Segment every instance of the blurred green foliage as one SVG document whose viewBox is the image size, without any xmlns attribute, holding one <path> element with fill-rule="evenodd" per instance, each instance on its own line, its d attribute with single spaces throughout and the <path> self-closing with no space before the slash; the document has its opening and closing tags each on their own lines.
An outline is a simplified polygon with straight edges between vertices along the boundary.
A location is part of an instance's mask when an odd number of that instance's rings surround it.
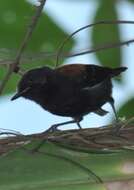
<svg viewBox="0 0 134 190">
<path fill-rule="evenodd" d="M 20 190 L 24 189 L 31 190 L 65 190 L 106 190 L 106 184 L 104 183 L 101 184 L 96 182 L 96 178 L 88 172 L 77 165 L 71 162 L 71 160 L 87 168 L 93 172 L 100 177 L 104 182 L 111 182 L 115 180 L 132 179 L 134 173 L 128 173 L 123 170 L 123 167 L 128 163 L 133 161 L 134 152 L 126 151 L 122 151 L 117 153 L 111 154 L 92 154 L 77 152 L 62 148 L 58 147 L 51 143 L 47 143 L 41 148 L 40 153 L 36 153 L 34 154 L 30 152 L 31 147 L 35 146 L 37 142 L 25 146 L 25 148 L 20 148 L 14 151 L 9 153 L 5 156 L 1 156 L 0 159 L 1 164 L 0 167 L 0 188 L 3 190 Z M 64 156 L 61 158 L 59 157 Z"/>
<path fill-rule="evenodd" d="M 134 117 L 134 98 L 130 99 L 119 109 L 118 114 L 120 117 L 130 118 Z"/>
<path fill-rule="evenodd" d="M 92 33 L 92 42 L 94 47 L 100 44 L 102 44 L 118 42 L 120 41 L 120 38 L 119 25 L 115 24 L 109 24 L 107 25 L 99 25 L 93 28 Z M 102 0 L 99 3 L 99 5 L 94 18 L 94 21 L 109 20 L 118 20 L 116 5 L 116 1 L 112 1 Z M 119 48 L 114 48 L 112 49 L 111 49 L 95 53 L 100 63 L 105 66 L 112 67 L 116 67 L 121 66 L 121 58 L 122 60 L 121 53 L 121 49 Z M 114 61 L 113 59 L 114 57 Z"/>
<path fill-rule="evenodd" d="M 30 21 L 35 12 L 35 6 L 28 3 L 27 1 L 23 0 L 20 1 L 16 0 L 11 1 L 7 0 L 4 0 L 0 1 L 0 22 L 2 27 L 0 27 L 0 55 L 2 59 L 5 55 L 5 59 L 11 59 L 15 58 L 15 55 L 22 42 L 25 32 Z M 67 38 L 67 34 L 49 18 L 46 14 L 42 13 L 42 15 L 39 20 L 39 21 L 30 41 L 29 42 L 28 46 L 25 51 L 25 53 L 33 53 L 31 54 L 42 52 L 56 52 L 59 46 L 63 39 Z M 32 60 L 29 65 L 28 63 L 22 65 L 24 69 L 29 69 L 34 67 L 46 65 L 54 65 L 55 63 L 55 59 L 45 59 L 45 61 L 36 60 L 36 61 Z M 8 83 L 4 92 L 5 93 L 9 93 L 15 90 L 16 88 L 16 82 L 18 81 L 18 77 L 15 73 Z M 6 72 L 6 69 L 0 68 L 0 79 L 2 79 Z M 68 43 L 65 50 L 69 51 L 72 46 L 72 40 L 70 40 L 70 43 Z"/>
</svg>

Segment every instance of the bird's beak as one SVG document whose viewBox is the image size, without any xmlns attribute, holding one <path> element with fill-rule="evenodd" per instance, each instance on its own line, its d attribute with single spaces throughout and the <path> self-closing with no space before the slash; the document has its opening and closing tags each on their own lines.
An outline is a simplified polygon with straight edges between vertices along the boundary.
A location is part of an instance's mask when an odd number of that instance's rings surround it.
<svg viewBox="0 0 134 190">
<path fill-rule="evenodd" d="M 31 88 L 29 87 L 27 87 L 27 88 L 20 92 L 18 92 L 11 98 L 11 102 L 12 101 L 20 97 Z"/>
</svg>

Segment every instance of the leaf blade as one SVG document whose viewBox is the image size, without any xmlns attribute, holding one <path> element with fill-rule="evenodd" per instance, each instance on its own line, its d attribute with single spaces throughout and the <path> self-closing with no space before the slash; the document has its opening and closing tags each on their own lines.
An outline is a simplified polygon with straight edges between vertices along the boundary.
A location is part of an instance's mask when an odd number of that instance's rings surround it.
<svg viewBox="0 0 134 190">
<path fill-rule="evenodd" d="M 118 25 L 110 24 L 112 25 L 104 25 L 96 27 L 93 28 L 92 33 L 92 42 L 95 47 L 101 44 L 111 43 L 120 41 L 120 33 Z M 117 20 L 118 18 L 116 8 L 116 1 L 110 1 L 103 0 L 99 2 L 101 3 L 100 4 L 96 13 L 94 20 L 94 22 L 104 20 Z M 114 48 L 112 49 L 111 49 L 99 52 L 96 52 L 96 55 L 99 61 L 103 66 L 116 67 L 121 66 L 121 52 L 120 48 Z M 113 59 L 114 57 L 114 61 Z"/>
</svg>

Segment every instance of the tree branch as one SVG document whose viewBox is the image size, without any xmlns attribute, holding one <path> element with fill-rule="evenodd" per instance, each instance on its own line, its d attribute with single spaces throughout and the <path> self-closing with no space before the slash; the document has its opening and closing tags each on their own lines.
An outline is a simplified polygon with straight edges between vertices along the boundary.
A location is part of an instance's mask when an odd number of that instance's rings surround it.
<svg viewBox="0 0 134 190">
<path fill-rule="evenodd" d="M 116 48 L 125 45 L 129 45 L 129 44 L 134 42 L 134 39 L 132 39 L 120 42 L 111 43 L 101 44 L 97 46 L 90 49 L 74 53 L 68 54 L 67 52 L 61 53 L 62 50 L 66 42 L 73 36 L 77 33 L 84 29 L 97 25 L 106 24 L 134 24 L 134 21 L 122 21 L 116 20 L 118 21 L 100 21 L 89 25 L 83 26 L 85 27 L 80 28 L 74 32 L 64 40 L 64 41 L 59 48 L 58 53 L 54 52 L 50 53 L 47 52 L 43 53 L 43 59 L 48 58 L 57 58 L 56 67 L 58 64 L 59 56 L 64 57 L 73 57 L 82 55 L 92 53 L 99 51 L 101 51 L 107 49 Z M 24 50 L 26 47 L 34 29 L 37 23 L 46 0 L 42 0 L 41 2 L 40 0 L 40 5 L 37 9 L 36 13 L 32 19 L 25 34 L 24 38 L 20 47 L 17 53 L 16 58 L 13 62 L 13 60 L 4 60 L 0 61 L 0 65 L 4 65 L 9 66 L 9 68 L 5 77 L 1 83 L 0 88 L 0 94 L 1 94 L 6 84 L 10 78 L 11 74 L 16 70 L 17 70 L 18 74 L 23 75 L 24 71 L 23 72 L 19 67 L 20 59 L 26 59 L 22 57 Z M 36 59 L 40 59 L 41 55 L 36 55 Z M 30 59 L 33 59 L 35 58 L 31 58 L 31 56 L 30 55 Z M 20 71 L 18 70 L 20 69 Z"/>
<path fill-rule="evenodd" d="M 129 44 L 134 42 L 134 39 L 130 39 L 130 40 L 120 42 L 110 43 L 105 44 L 101 45 L 98 46 L 85 51 L 71 54 L 66 57 L 72 57 L 79 56 L 87 54 L 94 53 L 99 51 L 106 50 L 114 48 L 117 48 L 124 45 L 131 45 Z"/>
<path fill-rule="evenodd" d="M 134 21 L 119 20 L 107 20 L 103 21 L 99 21 L 95 23 L 87 25 L 78 29 L 68 36 L 62 43 L 59 47 L 57 55 L 56 63 L 55 67 L 59 66 L 58 65 L 59 59 L 64 46 L 65 46 L 66 42 L 70 40 L 68 39 L 71 39 L 74 35 L 83 30 L 97 25 L 102 25 L 117 24 L 134 24 Z"/>
<path fill-rule="evenodd" d="M 0 155 L 7 152 L 22 146 L 29 143 L 34 140 L 43 140 L 49 142 L 51 142 L 59 146 L 61 146 L 68 149 L 71 149 L 84 152 L 94 153 L 98 152 L 100 153 L 104 153 L 116 151 L 126 149 L 133 150 L 134 148 L 134 117 L 124 122 L 120 122 L 120 123 L 108 126 L 96 128 L 88 128 L 84 129 L 70 130 L 60 131 L 52 133 L 44 133 L 28 135 L 24 135 L 17 133 L 13 131 L 2 131 L 1 129 L 0 137 L 2 137 L 0 140 Z M 117 127 L 121 127 L 120 128 L 119 132 L 116 131 Z M 5 136 L 3 139 L 3 135 Z"/>
<path fill-rule="evenodd" d="M 24 37 L 24 38 L 16 55 L 16 57 L 12 64 L 10 65 L 6 75 L 5 76 L 5 77 L 2 82 L 0 86 L 0 94 L 1 94 L 6 84 L 10 78 L 12 73 L 13 73 L 15 69 L 19 67 L 20 60 L 23 53 L 30 39 L 35 28 L 37 24 L 43 8 L 46 2 L 46 0 L 40 0 L 40 5 L 38 6 L 34 16 L 32 18 L 29 24 L 25 34 Z"/>
<path fill-rule="evenodd" d="M 72 57 L 79 56 L 92 53 L 96 52 L 110 49 L 114 48 L 118 48 L 118 47 L 127 45 L 127 46 L 131 44 L 132 43 L 134 43 L 134 39 L 129 39 L 131 40 L 126 40 L 121 42 L 109 43 L 101 44 L 95 47 L 90 48 L 86 50 L 79 50 L 79 52 L 70 53 L 66 52 L 63 52 L 61 55 L 62 58 L 68 58 Z M 57 56 L 56 52 L 42 52 L 40 53 L 35 55 L 25 56 L 21 58 L 22 61 L 21 62 L 22 64 L 29 61 L 41 60 L 45 60 L 46 59 L 51 58 L 55 59 Z M 0 61 L 0 65 L 5 66 L 13 64 L 13 61 L 9 59 L 5 60 L 2 60 Z"/>
</svg>

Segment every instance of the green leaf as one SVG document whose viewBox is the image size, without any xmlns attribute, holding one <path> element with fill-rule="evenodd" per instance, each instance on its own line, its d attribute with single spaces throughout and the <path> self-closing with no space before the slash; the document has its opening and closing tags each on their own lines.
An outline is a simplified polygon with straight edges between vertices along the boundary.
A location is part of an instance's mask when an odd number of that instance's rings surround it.
<svg viewBox="0 0 134 190">
<path fill-rule="evenodd" d="M 30 190 L 45 190 L 43 189 L 52 190 L 90 190 L 88 189 L 97 190 L 107 190 L 105 184 L 96 183 L 95 179 L 88 170 L 82 168 L 82 166 L 92 171 L 97 175 L 105 182 L 116 180 L 129 179 L 133 179 L 134 173 L 129 173 L 125 172 L 125 164 L 133 163 L 134 159 L 134 151 L 123 151 L 119 153 L 115 154 L 107 154 L 109 155 L 102 154 L 100 155 L 84 153 L 73 151 L 55 146 L 51 143 L 47 143 L 41 148 L 40 152 L 34 153 L 34 154 L 29 151 L 30 148 L 37 145 L 36 143 L 29 144 L 31 145 L 26 145 L 24 149 L 20 148 L 16 150 L 4 155 L 0 157 L 0 188 L 3 190 L 21 190 L 25 189 Z M 80 163 L 78 165 L 74 163 Z"/>
<path fill-rule="evenodd" d="M 92 38 L 93 46 L 97 46 L 100 44 L 112 43 L 120 41 L 120 37 L 119 28 L 117 24 L 109 24 L 107 25 L 99 25 L 94 27 L 92 31 Z M 94 22 L 98 21 L 107 20 L 117 20 L 118 18 L 116 8 L 116 1 L 101 0 L 100 3 L 94 19 Z M 120 48 L 112 48 L 114 49 L 105 50 L 98 52 L 96 52 L 96 55 L 98 59 L 103 66 L 116 67 L 120 66 L 121 64 L 121 53 Z"/>
<path fill-rule="evenodd" d="M 120 117 L 130 118 L 134 116 L 134 98 L 133 98 L 129 100 L 119 109 L 118 114 Z"/>
<path fill-rule="evenodd" d="M 1 25 L 0 30 L 0 58 L 2 61 L 5 54 L 5 59 L 14 59 L 17 52 L 17 50 L 20 46 L 24 37 L 25 32 L 30 21 L 36 10 L 36 8 L 35 7 L 24 0 L 19 1 L 17 0 L 10 1 L 6 0 L 2 1 L 0 1 L 0 21 Z M 37 26 L 33 32 L 32 38 L 30 40 L 28 46 L 25 51 L 25 54 L 34 54 L 41 52 L 56 52 L 58 48 L 60 43 L 67 37 L 67 34 L 52 21 L 48 16 L 43 13 L 42 14 L 42 15 L 39 19 Z M 30 62 L 28 62 L 24 65 L 23 63 L 22 67 L 26 69 L 30 69 L 34 67 L 46 65 L 54 65 L 55 63 L 55 59 L 48 59 L 44 61 L 40 60 L 33 60 Z M 16 88 L 16 84 L 18 77 L 15 73 L 14 75 L 10 80 L 4 92 L 5 93 L 9 93 L 15 90 Z M 0 80 L 2 80 L 6 72 L 6 70 L 1 67 L 0 70 Z M 72 46 L 72 40 L 69 41 L 71 42 L 66 44 L 66 50 L 70 50 Z"/>
<path fill-rule="evenodd" d="M 128 0 L 129 2 L 134 3 L 134 0 Z"/>
</svg>

